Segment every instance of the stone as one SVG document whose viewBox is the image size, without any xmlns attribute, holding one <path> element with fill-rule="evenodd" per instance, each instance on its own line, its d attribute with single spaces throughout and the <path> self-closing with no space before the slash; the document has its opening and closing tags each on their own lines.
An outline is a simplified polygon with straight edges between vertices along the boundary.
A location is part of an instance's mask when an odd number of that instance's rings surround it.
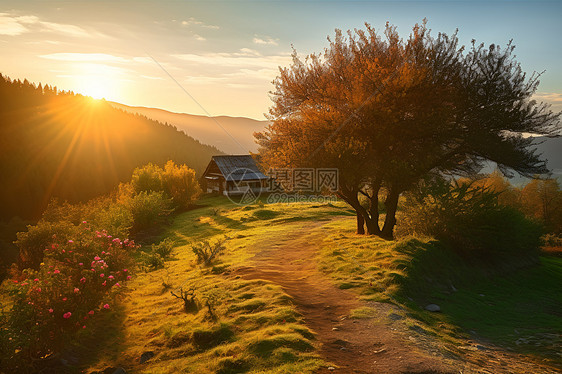
<svg viewBox="0 0 562 374">
<path fill-rule="evenodd" d="M 335 370 L 335 368 L 331 366 L 327 368 L 329 369 L 327 370 L 331 371 Z"/>
<path fill-rule="evenodd" d="M 404 319 L 404 317 L 395 313 L 391 313 L 388 317 L 392 320 L 395 321 Z"/>
<path fill-rule="evenodd" d="M 155 356 L 153 355 L 155 355 L 153 351 L 147 351 L 142 354 L 139 361 L 140 361 L 141 365 L 142 364 L 146 362 L 152 358 Z"/>
<path fill-rule="evenodd" d="M 432 312 L 440 312 L 440 307 L 436 304 L 430 304 L 425 307 L 425 310 Z"/>
</svg>

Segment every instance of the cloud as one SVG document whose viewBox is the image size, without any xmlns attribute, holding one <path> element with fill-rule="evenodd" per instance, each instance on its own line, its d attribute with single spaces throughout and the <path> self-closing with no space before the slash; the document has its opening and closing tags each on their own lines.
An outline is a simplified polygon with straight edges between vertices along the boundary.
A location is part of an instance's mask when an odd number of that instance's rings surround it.
<svg viewBox="0 0 562 374">
<path fill-rule="evenodd" d="M 16 36 L 24 33 L 30 30 L 22 24 L 24 22 L 19 21 L 15 18 L 6 13 L 0 13 L 0 35 Z"/>
<path fill-rule="evenodd" d="M 542 100 L 553 103 L 557 102 L 558 103 L 562 103 L 562 94 L 560 93 L 538 93 L 534 95 L 534 98 L 538 100 Z"/>
<path fill-rule="evenodd" d="M 93 35 L 92 33 L 85 30 L 77 26 L 68 24 L 64 24 L 49 22 L 38 22 L 44 29 L 44 31 L 49 31 L 58 33 L 74 37 L 92 37 Z"/>
<path fill-rule="evenodd" d="M 80 62 L 113 62 L 122 63 L 129 62 L 129 60 L 124 58 L 108 54 L 100 53 L 54 53 L 52 54 L 40 55 L 39 57 L 47 59 L 63 61 Z"/>
<path fill-rule="evenodd" d="M 255 35 L 253 39 L 253 43 L 255 44 L 264 45 L 273 45 L 277 46 L 278 44 L 279 39 L 275 39 L 271 37 L 267 36 L 263 37 L 259 37 L 258 35 Z"/>
<path fill-rule="evenodd" d="M 261 87 L 269 84 L 279 73 L 278 67 L 288 65 L 291 61 L 291 56 L 287 55 L 263 55 L 257 51 L 249 48 L 243 48 L 235 52 L 230 52 L 194 54 L 177 54 L 171 56 L 182 61 L 181 65 L 176 65 L 176 67 L 184 71 L 189 71 L 189 75 L 182 80 L 190 85 L 197 84 L 221 84 L 233 88 L 239 89 L 258 86 Z"/>
<path fill-rule="evenodd" d="M 53 53 L 49 54 L 39 55 L 40 58 L 59 61 L 74 62 L 106 63 L 115 64 L 152 64 L 153 60 L 148 57 L 142 57 L 138 56 L 134 57 L 124 57 L 103 53 Z"/>
<path fill-rule="evenodd" d="M 73 37 L 87 37 L 100 36 L 101 34 L 96 32 L 88 31 L 78 26 L 67 24 L 44 21 L 37 16 L 31 15 L 18 16 L 7 13 L 0 13 L 0 35 L 4 35 L 15 36 L 30 32 L 51 32 Z"/>
<path fill-rule="evenodd" d="M 157 77 L 145 75 L 141 75 L 141 77 L 146 79 L 153 80 L 163 80 L 163 78 L 161 77 Z"/>
<path fill-rule="evenodd" d="M 187 20 L 181 21 L 181 25 L 187 27 L 192 26 L 196 26 L 209 29 L 215 29 L 215 30 L 220 28 L 219 26 L 207 24 L 192 17 L 191 17 Z"/>
<path fill-rule="evenodd" d="M 204 41 L 207 39 L 197 34 L 194 34 L 194 38 L 198 41 Z"/>
<path fill-rule="evenodd" d="M 550 93 L 540 92 L 533 95 L 533 99 L 539 102 L 544 102 L 550 104 L 551 104 L 551 110 L 556 111 L 562 111 L 562 93 L 556 93 L 552 92 Z"/>
<path fill-rule="evenodd" d="M 243 48 L 238 51 L 240 52 L 228 53 L 217 53 L 195 54 L 176 54 L 172 56 L 183 61 L 196 64 L 215 66 L 222 66 L 226 68 L 231 68 L 238 69 L 242 68 L 253 69 L 262 69 L 264 68 L 276 70 L 279 65 L 287 65 L 290 61 L 290 57 L 278 55 L 276 56 L 264 56 L 254 50 L 247 48 Z"/>
</svg>

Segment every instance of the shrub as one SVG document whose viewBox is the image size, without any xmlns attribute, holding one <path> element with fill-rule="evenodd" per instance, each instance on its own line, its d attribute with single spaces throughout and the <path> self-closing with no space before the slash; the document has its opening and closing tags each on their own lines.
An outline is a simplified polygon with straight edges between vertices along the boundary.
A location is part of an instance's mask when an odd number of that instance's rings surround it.
<svg viewBox="0 0 562 374">
<path fill-rule="evenodd" d="M 148 271 L 160 269 L 165 267 L 165 265 L 164 260 L 160 254 L 151 251 L 149 252 L 143 252 L 142 255 L 142 260 L 147 269 L 146 270 Z"/>
<path fill-rule="evenodd" d="M 415 233 L 433 236 L 464 257 L 481 257 L 488 258 L 496 256 L 503 257 L 514 255 L 521 256 L 531 255 L 536 256 L 540 243 L 541 227 L 535 222 L 526 218 L 522 213 L 513 207 L 499 205 L 497 199 L 498 193 L 493 192 L 484 186 L 475 186 L 469 182 L 461 184 L 453 183 L 443 180 L 434 180 L 421 186 L 419 190 L 407 196 L 400 229 L 404 233 Z"/>
<path fill-rule="evenodd" d="M 163 258 L 166 259 L 170 257 L 172 251 L 175 246 L 175 242 L 170 238 L 167 238 L 157 244 L 152 244 L 152 251 L 158 254 Z"/>
<path fill-rule="evenodd" d="M 144 192 L 165 192 L 167 196 L 173 200 L 174 206 L 182 208 L 187 208 L 195 201 L 200 194 L 201 190 L 196 178 L 194 170 L 185 165 L 176 165 L 172 160 L 168 161 L 163 169 L 153 164 L 148 164 L 140 168 L 135 169 L 133 173 L 131 184 L 135 192 L 139 193 Z"/>
<path fill-rule="evenodd" d="M 15 243 L 19 250 L 19 267 L 23 269 L 26 268 L 39 269 L 39 265 L 43 260 L 45 249 L 51 246 L 53 242 L 63 243 L 67 241 L 75 235 L 77 231 L 77 227 L 68 221 L 52 222 L 41 220 L 34 226 L 29 225 L 26 232 L 21 232 L 17 233 L 17 239 Z"/>
<path fill-rule="evenodd" d="M 153 191 L 155 192 L 163 190 L 162 180 L 162 176 L 163 170 L 155 164 L 149 163 L 149 164 L 136 168 L 133 172 L 131 183 L 136 193 Z"/>
<path fill-rule="evenodd" d="M 543 246 L 552 247 L 562 247 L 562 236 L 559 236 L 555 234 L 549 233 L 540 238 Z"/>
<path fill-rule="evenodd" d="M 112 307 L 115 294 L 119 292 L 121 285 L 129 279 L 130 251 L 136 248 L 134 242 L 113 237 L 105 232 L 94 231 L 84 222 L 74 234 L 73 239 L 63 239 L 59 236 L 54 237 L 49 246 L 44 249 L 44 259 L 38 270 L 26 269 L 6 287 L 11 297 L 11 308 L 4 318 L 0 327 L 2 342 L 1 360 L 20 369 L 30 359 L 38 359 L 60 352 L 76 340 L 80 332 L 88 328 L 92 319 Z"/>
<path fill-rule="evenodd" d="M 201 189 L 197 181 L 194 170 L 184 165 L 177 165 L 172 161 L 168 161 L 165 166 L 162 176 L 162 182 L 164 190 L 173 200 L 175 206 L 188 209 L 201 193 Z"/>
<path fill-rule="evenodd" d="M 165 197 L 163 192 L 147 192 L 143 191 L 132 197 L 127 203 L 133 218 L 133 223 L 131 232 L 135 233 L 149 228 L 152 226 L 161 224 L 171 212 L 171 200 Z"/>
<path fill-rule="evenodd" d="M 100 230 L 104 227 L 109 232 L 118 237 L 128 237 L 134 222 L 133 212 L 124 205 L 112 202 L 105 207 L 100 207 L 91 211 L 89 217 L 85 218 L 91 225 L 93 227 Z"/>
<path fill-rule="evenodd" d="M 206 240 L 200 242 L 192 245 L 192 250 L 197 257 L 197 262 L 202 263 L 206 266 L 210 265 L 214 259 L 224 252 L 226 248 L 224 244 L 227 240 L 227 237 L 219 239 L 213 243 Z"/>
</svg>

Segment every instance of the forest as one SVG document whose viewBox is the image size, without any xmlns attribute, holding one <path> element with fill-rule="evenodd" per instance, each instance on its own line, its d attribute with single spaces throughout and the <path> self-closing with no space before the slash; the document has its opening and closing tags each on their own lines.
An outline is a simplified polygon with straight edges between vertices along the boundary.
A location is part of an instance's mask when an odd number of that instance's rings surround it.
<svg viewBox="0 0 562 374">
<path fill-rule="evenodd" d="M 107 193 L 116 188 L 119 183 L 129 180 L 134 169 L 150 162 L 162 166 L 169 160 L 186 165 L 200 173 L 213 155 L 222 153 L 216 148 L 203 144 L 168 124 L 163 124 L 145 117 L 128 113 L 114 108 L 103 100 L 97 100 L 67 91 L 60 91 L 55 87 L 16 80 L 0 75 L 0 181 L 0 220 L 9 220 L 15 216 L 25 219 L 37 219 L 52 198 L 73 203 L 82 202 Z"/>
</svg>

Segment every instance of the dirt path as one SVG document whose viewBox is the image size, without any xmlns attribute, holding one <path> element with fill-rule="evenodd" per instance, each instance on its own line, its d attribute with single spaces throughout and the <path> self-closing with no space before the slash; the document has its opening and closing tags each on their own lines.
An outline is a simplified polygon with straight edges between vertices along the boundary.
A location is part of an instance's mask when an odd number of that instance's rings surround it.
<svg viewBox="0 0 562 374">
<path fill-rule="evenodd" d="M 324 275 L 318 271 L 315 244 L 321 241 L 321 233 L 316 229 L 323 223 L 313 222 L 303 223 L 296 229 L 277 236 L 269 237 L 255 246 L 256 254 L 249 266 L 236 269 L 235 273 L 246 279 L 264 279 L 281 285 L 294 300 L 307 325 L 315 333 L 320 345 L 320 353 L 333 367 L 325 368 L 319 372 L 355 373 L 459 373 L 452 364 L 434 352 L 428 352 L 427 347 L 420 348 L 397 327 L 392 318 L 392 306 L 380 303 L 368 303 L 378 312 L 374 318 L 366 319 L 348 319 L 351 310 L 368 305 L 360 300 L 350 291 L 339 289 Z"/>
</svg>

